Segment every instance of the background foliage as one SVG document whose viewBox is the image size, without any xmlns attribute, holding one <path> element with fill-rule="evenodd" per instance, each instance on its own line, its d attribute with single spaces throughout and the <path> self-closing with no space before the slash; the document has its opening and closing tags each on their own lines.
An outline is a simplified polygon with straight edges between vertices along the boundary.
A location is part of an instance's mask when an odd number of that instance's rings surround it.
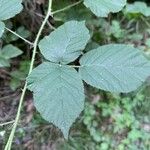
<svg viewBox="0 0 150 150">
<path fill-rule="evenodd" d="M 31 94 L 28 92 L 22 112 L 21 120 L 19 124 L 13 145 L 13 149 L 17 150 L 21 149 L 58 150 L 116 150 L 150 150 L 150 99 L 149 101 L 150 95 L 149 78 L 144 85 L 136 91 L 128 94 L 113 94 L 92 88 L 86 85 L 86 106 L 84 111 L 81 116 L 73 126 L 68 141 L 65 141 L 57 129 L 41 118 L 41 116 L 34 110 Z M 131 13 L 124 10 L 116 14 L 110 14 L 106 19 L 98 18 L 89 12 L 91 11 L 81 4 L 55 15 L 54 19 L 50 18 L 48 19 L 51 24 L 48 24 L 43 33 L 43 37 L 48 34 L 56 27 L 67 21 L 74 19 L 79 20 L 87 20 L 85 25 L 90 29 L 92 38 L 84 51 L 88 51 L 101 45 L 112 43 L 124 43 L 134 45 L 143 51 L 148 58 L 150 58 L 150 17 L 139 11 L 138 13 Z M 17 54 L 6 58 L 0 57 L 0 62 L 7 63 L 10 67 L 0 69 L 0 138 L 0 142 L 1 150 L 5 143 L 13 124 L 3 125 L 3 123 L 14 119 L 19 98 L 22 86 L 29 68 L 29 61 L 31 54 L 31 47 L 22 42 L 19 38 L 6 31 L 2 37 L 1 44 L 3 46 L 9 43 L 19 48 L 20 49 L 14 49 Z M 41 0 L 36 1 L 32 0 L 24 0 L 24 11 L 13 19 L 5 21 L 6 26 L 29 40 L 33 41 L 35 36 L 42 21 L 47 8 L 47 1 Z M 54 3 L 53 9 L 57 10 L 76 2 L 75 0 L 55 0 Z M 42 62 L 40 53 L 37 54 L 36 65 Z M 150 5 L 148 0 L 140 0 L 150 7 Z M 132 3 L 134 0 L 128 2 Z M 19 57 L 13 58 L 19 55 Z"/>
</svg>

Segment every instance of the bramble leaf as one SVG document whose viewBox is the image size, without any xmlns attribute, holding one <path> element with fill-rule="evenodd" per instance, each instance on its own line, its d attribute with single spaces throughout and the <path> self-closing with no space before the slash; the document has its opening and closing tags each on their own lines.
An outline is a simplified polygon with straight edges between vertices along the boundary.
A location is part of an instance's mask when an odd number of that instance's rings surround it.
<svg viewBox="0 0 150 150">
<path fill-rule="evenodd" d="M 63 133 L 66 139 L 68 136 L 68 132 L 70 127 L 75 120 L 79 115 L 83 109 L 84 107 L 84 90 L 82 81 L 79 75 L 75 69 L 68 66 L 61 66 L 61 65 L 48 62 L 44 62 L 43 64 L 34 69 L 27 79 L 29 89 L 34 92 L 34 102 L 37 109 L 40 112 L 44 119 L 52 123 L 58 127 Z"/>
<path fill-rule="evenodd" d="M 85 23 L 84 21 L 80 22 L 76 21 L 70 21 L 61 26 L 53 32 L 48 36 L 47 36 L 42 40 L 40 41 L 39 46 L 40 49 L 42 54 L 43 54 L 46 59 L 52 62 L 60 63 L 65 64 L 69 63 L 73 61 L 81 55 L 82 51 L 85 47 L 90 37 L 89 32 L 85 25 Z"/>
<path fill-rule="evenodd" d="M 81 58 L 80 63 L 82 67 L 79 70 L 80 73 L 84 81 L 93 86 L 107 91 L 114 92 L 124 92 L 126 93 L 137 89 L 146 79 L 150 74 L 150 63 L 142 54 L 139 50 L 130 46 L 125 45 L 121 44 L 112 44 L 108 45 L 102 46 L 98 48 L 87 53 Z"/>
<path fill-rule="evenodd" d="M 101 17 L 107 17 L 110 12 L 115 13 L 120 11 L 126 4 L 126 0 L 84 0 L 84 4 L 87 8 L 91 8 L 90 9 L 96 16 Z"/>
</svg>

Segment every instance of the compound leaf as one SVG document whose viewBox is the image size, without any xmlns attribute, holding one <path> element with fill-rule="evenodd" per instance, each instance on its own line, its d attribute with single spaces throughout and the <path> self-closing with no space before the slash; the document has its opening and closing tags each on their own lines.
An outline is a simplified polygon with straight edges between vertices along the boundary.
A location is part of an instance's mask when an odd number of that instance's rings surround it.
<svg viewBox="0 0 150 150">
<path fill-rule="evenodd" d="M 68 66 L 61 66 L 61 65 L 48 62 L 46 62 L 35 68 L 32 72 L 27 79 L 29 89 L 34 92 L 34 102 L 37 109 L 46 120 L 54 124 L 61 129 L 61 130 L 66 138 L 67 138 L 69 129 L 72 124 L 79 115 L 83 109 L 84 107 L 84 90 L 82 81 L 79 75 L 75 69 Z"/>
<path fill-rule="evenodd" d="M 0 39 L 4 31 L 5 26 L 3 22 L 0 22 Z"/>
<path fill-rule="evenodd" d="M 42 54 L 43 54 L 46 59 L 52 62 L 60 63 L 65 64 L 69 63 L 73 61 L 81 55 L 82 51 L 85 47 L 90 37 L 89 32 L 85 25 L 85 23 L 84 21 L 80 22 L 76 21 L 70 21 L 61 26 L 53 32 L 48 36 L 47 36 L 42 40 L 40 41 L 39 46 L 40 49 Z"/>
<path fill-rule="evenodd" d="M 112 13 L 119 12 L 126 4 L 126 0 L 84 0 L 84 4 L 87 8 L 91 8 L 90 9 L 96 16 L 101 17 L 107 17 L 110 12 L 114 12 Z"/>
<path fill-rule="evenodd" d="M 103 46 L 102 46 L 98 48 L 87 53 L 81 58 L 80 63 L 82 66 L 79 71 L 83 79 L 86 82 L 91 85 L 98 88 L 109 91 L 114 92 L 124 92 L 126 93 L 134 90 L 138 88 L 145 80 L 150 74 L 150 63 L 142 54 L 139 50 L 130 46 L 125 45 L 121 44 L 111 44 Z"/>
<path fill-rule="evenodd" d="M 23 8 L 21 2 L 22 4 L 22 0 L 0 0 L 0 21 L 5 20 L 6 20 L 13 17 L 21 11 L 22 9 Z"/>
</svg>

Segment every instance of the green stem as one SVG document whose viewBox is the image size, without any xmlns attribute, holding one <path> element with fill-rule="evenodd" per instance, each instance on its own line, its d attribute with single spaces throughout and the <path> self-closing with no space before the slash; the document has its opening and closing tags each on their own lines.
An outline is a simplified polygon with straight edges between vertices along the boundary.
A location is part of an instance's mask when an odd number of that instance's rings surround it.
<svg viewBox="0 0 150 150">
<path fill-rule="evenodd" d="M 65 7 L 59 10 L 57 10 L 53 12 L 52 11 L 52 15 L 59 13 L 63 11 L 65 11 L 81 3 L 82 2 L 84 1 L 82 0 L 79 1 L 75 3 Z"/>
<path fill-rule="evenodd" d="M 22 94 L 20 100 L 17 113 L 14 124 L 12 129 L 8 140 L 4 150 L 11 150 L 11 146 L 13 141 L 14 136 L 19 120 L 21 111 L 22 105 L 26 90 L 27 86 L 27 82 L 25 82 L 25 83 Z"/>
<path fill-rule="evenodd" d="M 23 102 L 27 88 L 27 81 L 26 81 L 23 89 L 19 103 L 18 109 L 14 124 L 12 129 L 8 140 L 4 150 L 11 150 L 11 148 L 14 136 L 19 120 L 21 112 L 21 110 Z M 31 61 L 29 72 L 29 74 L 31 73 L 33 68 L 36 54 L 38 43 L 40 37 L 43 29 L 48 19 L 51 14 L 52 0 L 49 0 L 49 5 L 47 14 L 39 30 L 34 43 L 34 47 Z"/>
<path fill-rule="evenodd" d="M 24 41 L 30 45 L 34 46 L 33 45 L 33 43 L 24 38 L 15 32 L 6 27 L 4 28 L 10 32 Z"/>
<path fill-rule="evenodd" d="M 52 0 L 49 0 L 49 5 L 47 14 L 40 28 L 34 43 L 33 55 L 32 56 L 31 62 L 31 66 L 29 70 L 29 74 L 32 72 L 35 59 L 36 52 L 39 39 L 41 35 L 42 31 L 44 27 L 47 22 L 48 19 L 51 14 Z"/>
</svg>

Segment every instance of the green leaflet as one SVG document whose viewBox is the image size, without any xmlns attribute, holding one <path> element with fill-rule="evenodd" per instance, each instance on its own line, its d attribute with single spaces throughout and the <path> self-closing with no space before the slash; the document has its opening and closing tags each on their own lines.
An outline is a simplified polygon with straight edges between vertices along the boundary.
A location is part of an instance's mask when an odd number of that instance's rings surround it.
<svg viewBox="0 0 150 150">
<path fill-rule="evenodd" d="M 34 102 L 37 109 L 46 120 L 54 124 L 61 129 L 66 139 L 68 136 L 68 132 L 70 127 L 75 120 L 79 115 L 83 109 L 84 107 L 84 90 L 82 80 L 81 80 L 79 75 L 75 69 L 68 66 L 61 66 L 61 65 L 48 62 L 46 62 L 35 68 L 32 72 L 27 79 L 29 89 L 34 92 Z"/>
<path fill-rule="evenodd" d="M 3 32 L 4 32 L 4 27 L 5 27 L 4 25 L 1 21 L 6 20 L 13 17 L 21 11 L 23 7 L 22 6 L 21 2 L 23 1 L 21 0 L 0 0 L 0 37 L 1 37 Z"/>
<path fill-rule="evenodd" d="M 126 0 L 84 0 L 84 5 L 89 8 L 90 8 L 90 9 L 96 16 L 101 17 L 107 17 L 110 12 L 114 12 L 112 13 L 119 12 L 126 4 Z"/>
<path fill-rule="evenodd" d="M 4 31 L 5 26 L 3 22 L 0 22 L 0 37 L 1 37 Z"/>
<path fill-rule="evenodd" d="M 9 67 L 10 66 L 9 61 L 10 60 L 4 59 L 4 58 L 0 56 L 0 68 L 3 67 Z"/>
<path fill-rule="evenodd" d="M 44 39 L 40 41 L 39 46 L 40 49 L 42 54 L 43 54 L 46 59 L 52 62 L 60 63 L 65 64 L 69 63 L 73 61 L 81 55 L 82 51 L 85 47 L 87 43 L 90 38 L 89 32 L 85 25 L 85 23 L 84 21 L 80 22 L 76 21 L 70 21 L 61 26 L 53 32 L 48 36 L 44 38 Z"/>
<path fill-rule="evenodd" d="M 80 63 L 83 67 L 80 68 L 79 71 L 83 79 L 86 82 L 91 85 L 98 88 L 109 91 L 114 92 L 124 92 L 126 93 L 137 89 L 145 80 L 150 74 L 150 63 L 142 54 L 139 50 L 130 46 L 125 45 L 121 44 L 112 44 L 108 45 L 102 46 L 98 48 L 87 53 L 81 58 Z"/>
<path fill-rule="evenodd" d="M 139 2 L 135 2 L 132 4 L 127 4 L 126 9 L 125 8 L 126 13 L 140 13 L 147 17 L 150 16 L 150 7 L 149 7 L 145 4 L 147 3 L 141 2 L 137 1 Z"/>
<path fill-rule="evenodd" d="M 12 58 L 16 57 L 22 54 L 22 51 L 16 47 L 10 44 L 8 45 L 6 45 L 6 46 L 1 49 L 3 50 L 0 50 L 0 67 L 8 67 L 9 65 L 9 59 Z"/>
<path fill-rule="evenodd" d="M 22 54 L 22 51 L 16 47 L 10 44 L 8 45 L 7 45 L 4 47 L 3 48 L 0 54 L 6 59 L 8 59 L 16 57 Z"/>
</svg>

